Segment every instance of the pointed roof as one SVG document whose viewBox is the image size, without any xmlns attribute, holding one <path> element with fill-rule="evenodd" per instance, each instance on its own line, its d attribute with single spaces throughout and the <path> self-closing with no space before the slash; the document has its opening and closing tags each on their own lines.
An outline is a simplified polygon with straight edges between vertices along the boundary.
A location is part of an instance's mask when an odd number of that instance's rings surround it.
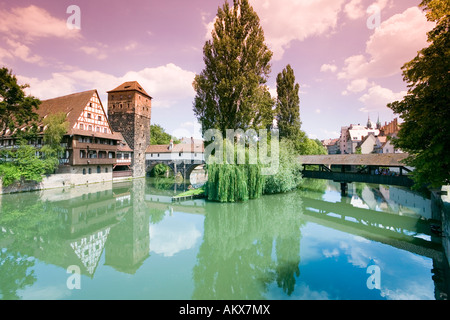
<svg viewBox="0 0 450 320">
<path fill-rule="evenodd" d="M 72 127 L 75 124 L 86 106 L 89 102 L 94 94 L 98 95 L 97 90 L 91 90 L 83 92 L 77 93 L 55 98 L 42 101 L 37 111 L 36 112 L 41 120 L 50 115 L 62 112 L 67 115 L 67 120 Z"/>
<path fill-rule="evenodd" d="M 108 93 L 118 92 L 129 91 L 137 91 L 145 95 L 151 99 L 153 98 L 143 89 L 143 87 L 136 81 L 129 81 L 122 84 L 116 88 L 107 92 Z"/>
</svg>

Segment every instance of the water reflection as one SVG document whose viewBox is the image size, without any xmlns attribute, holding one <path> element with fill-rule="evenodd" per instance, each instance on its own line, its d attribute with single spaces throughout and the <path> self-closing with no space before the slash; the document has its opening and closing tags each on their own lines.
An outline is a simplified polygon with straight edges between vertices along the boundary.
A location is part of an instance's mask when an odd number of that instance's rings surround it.
<svg viewBox="0 0 450 320">
<path fill-rule="evenodd" d="M 299 275 L 301 227 L 304 223 L 301 208 L 302 199 L 298 193 L 291 193 L 281 198 L 277 196 L 268 196 L 256 201 L 234 204 L 216 204 L 208 203 L 205 208 L 206 212 L 204 239 L 198 255 L 198 262 L 193 272 L 195 282 L 194 299 L 264 299 L 269 284 L 275 281 L 280 288 L 288 295 L 292 294 L 296 280 Z"/>
<path fill-rule="evenodd" d="M 417 279 L 433 287 L 435 299 L 446 299 L 449 289 L 449 272 L 439 235 L 432 232 L 431 225 L 438 223 L 429 208 L 429 200 L 401 189 L 357 184 L 350 188 L 347 197 L 341 197 L 339 185 L 320 180 L 306 180 L 303 191 L 268 196 L 244 203 L 230 204 L 211 203 L 199 200 L 173 204 L 170 197 L 186 187 L 167 181 L 136 180 L 132 182 L 93 185 L 88 187 L 0 196 L 0 299 L 19 299 L 33 297 L 32 292 L 52 286 L 63 292 L 57 296 L 69 299 L 131 298 L 154 299 L 277 299 L 349 298 L 364 299 L 409 298 L 399 294 L 399 279 L 412 283 Z M 364 285 L 368 276 L 364 269 L 372 263 L 383 267 L 383 284 L 377 296 Z M 84 280 L 82 290 L 72 292 L 66 287 L 67 267 L 78 265 Z M 344 276 L 336 278 L 337 269 Z M 411 274 L 403 274 L 406 267 Z"/>
</svg>

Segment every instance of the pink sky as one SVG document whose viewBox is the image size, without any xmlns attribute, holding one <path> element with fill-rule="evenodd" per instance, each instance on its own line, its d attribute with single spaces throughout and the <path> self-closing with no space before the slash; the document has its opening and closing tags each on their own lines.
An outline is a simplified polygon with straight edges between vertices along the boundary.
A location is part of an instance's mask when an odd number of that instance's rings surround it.
<svg viewBox="0 0 450 320">
<path fill-rule="evenodd" d="M 177 136 L 199 136 L 199 127 L 191 109 L 195 93 L 192 86 L 194 75 L 200 73 L 204 67 L 202 49 L 208 37 L 218 8 L 225 0 L 156 1 L 150 0 L 129 0 L 125 1 L 107 0 L 17 0 L 0 2 L 0 64 L 13 70 L 20 82 L 30 84 L 29 92 L 42 100 L 91 89 L 97 89 L 106 108 L 106 92 L 126 81 L 137 80 L 153 98 L 152 122 L 162 125 L 168 132 Z M 433 26 L 418 7 L 419 0 L 249 0 L 260 17 L 268 45 L 273 50 L 272 71 L 268 84 L 272 94 L 276 96 L 275 78 L 287 64 L 291 64 L 300 87 L 300 112 L 303 130 L 312 138 L 326 139 L 338 137 L 341 126 L 367 122 L 368 115 L 375 121 L 379 116 L 382 123 L 391 121 L 395 116 L 385 104 L 402 98 L 408 89 L 402 79 L 401 67 L 427 45 L 426 34 Z M 77 5 L 81 10 L 80 30 L 67 28 L 67 21 L 71 15 L 66 9 L 71 5 Z M 376 7 L 380 11 L 378 28 L 368 28 L 378 21 L 373 19 Z"/>
</svg>

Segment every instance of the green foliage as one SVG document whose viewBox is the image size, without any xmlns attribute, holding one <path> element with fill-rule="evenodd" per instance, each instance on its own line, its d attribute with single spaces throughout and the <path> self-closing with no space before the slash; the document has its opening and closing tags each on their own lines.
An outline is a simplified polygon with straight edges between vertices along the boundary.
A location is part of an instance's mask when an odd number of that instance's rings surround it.
<svg viewBox="0 0 450 320">
<path fill-rule="evenodd" d="M 245 201 L 258 198 L 262 195 L 264 184 L 264 177 L 261 173 L 261 164 L 249 164 L 249 150 L 244 150 L 239 148 L 225 139 L 224 147 L 224 154 L 226 154 L 226 149 L 231 148 L 234 152 L 234 158 L 227 161 L 226 156 L 221 163 L 215 156 L 211 156 L 206 167 L 208 175 L 208 180 L 205 187 L 205 193 L 208 200 L 223 202 L 232 202 Z M 244 164 L 239 164 L 238 157 L 241 152 L 245 152 L 244 156 L 246 160 Z"/>
<path fill-rule="evenodd" d="M 305 135 L 303 139 L 299 141 L 294 142 L 295 148 L 298 152 L 299 154 L 304 155 L 323 155 L 327 154 L 327 150 L 318 139 L 313 140 L 309 138 Z"/>
<path fill-rule="evenodd" d="M 302 181 L 301 171 L 302 167 L 298 159 L 298 155 L 296 152 L 293 142 L 287 139 L 282 139 L 280 143 L 279 162 L 279 168 L 276 174 L 268 176 L 265 178 L 264 193 L 267 194 L 284 193 L 296 189 Z"/>
<path fill-rule="evenodd" d="M 58 153 L 64 151 L 64 149 L 61 145 L 62 139 L 69 127 L 69 123 L 67 122 L 67 118 L 66 114 L 61 112 L 61 113 L 54 114 L 49 116 L 43 120 L 43 124 L 46 129 L 44 133 L 44 142 L 45 146 L 49 147 L 48 152 L 52 151 Z"/>
<path fill-rule="evenodd" d="M 162 145 L 169 144 L 171 139 L 173 139 L 175 145 L 181 142 L 176 138 L 165 132 L 164 128 L 161 126 L 157 124 L 152 124 L 150 130 L 151 133 L 150 142 L 151 145 Z"/>
<path fill-rule="evenodd" d="M 165 175 L 168 169 L 170 173 L 170 171 L 169 167 L 167 165 L 163 164 L 158 164 L 153 167 L 153 168 L 150 172 L 150 176 L 153 177 L 161 177 Z"/>
<path fill-rule="evenodd" d="M 387 105 L 403 119 L 398 137 L 392 140 L 395 146 L 410 154 L 405 163 L 415 168 L 412 175 L 415 182 L 414 188 L 418 189 L 424 186 L 439 187 L 450 182 L 450 136 L 447 131 L 450 126 L 450 109 L 448 105 L 450 98 L 450 77 L 449 73 L 450 67 L 450 6 L 447 0 L 424 0 L 421 5 L 427 12 L 428 19 L 437 23 L 436 27 L 428 33 L 429 46 L 421 50 L 416 57 L 402 67 L 404 80 L 408 85 L 409 89 L 407 94 L 402 101 L 397 101 Z"/>
<path fill-rule="evenodd" d="M 21 126 L 33 120 L 37 120 L 38 115 L 35 112 L 41 102 L 36 98 L 31 96 L 27 96 L 23 90 L 29 86 L 27 85 L 18 85 L 16 76 L 7 68 L 4 67 L 0 69 L 0 133 L 4 134 L 8 128 L 12 131 L 16 128 Z"/>
<path fill-rule="evenodd" d="M 209 129 L 219 129 L 224 136 L 227 129 L 241 129 L 245 131 L 250 128 L 255 128 L 267 127 L 273 118 L 271 112 L 273 101 L 265 85 L 271 68 L 270 61 L 272 57 L 272 53 L 265 43 L 264 34 L 258 15 L 249 4 L 248 0 L 233 0 L 233 7 L 226 1 L 222 8 L 218 8 L 217 17 L 212 34 L 212 40 L 207 41 L 203 48 L 205 67 L 200 75 L 196 75 L 193 85 L 196 92 L 193 108 L 195 114 L 202 126 L 203 133 Z"/>
<path fill-rule="evenodd" d="M 27 144 L 27 140 L 23 139 L 19 139 L 19 147 L 15 150 L 8 152 L 8 161 L 0 162 L 0 178 L 2 176 L 3 186 L 8 186 L 17 181 L 30 181 L 41 182 L 44 174 L 52 174 L 59 164 L 59 154 L 65 149 L 61 147 L 62 136 L 66 133 L 68 125 L 65 114 L 58 114 L 47 117 L 43 123 L 47 128 L 44 133 L 44 140 L 46 144 L 39 150 L 33 146 Z"/>
<path fill-rule="evenodd" d="M 280 73 L 278 75 L 276 81 L 277 93 L 276 117 L 281 139 L 282 138 L 287 138 L 295 141 L 301 139 L 303 134 L 300 129 L 301 126 L 300 115 L 299 83 L 295 83 L 295 76 L 292 67 L 288 64 L 286 68 Z"/>
</svg>

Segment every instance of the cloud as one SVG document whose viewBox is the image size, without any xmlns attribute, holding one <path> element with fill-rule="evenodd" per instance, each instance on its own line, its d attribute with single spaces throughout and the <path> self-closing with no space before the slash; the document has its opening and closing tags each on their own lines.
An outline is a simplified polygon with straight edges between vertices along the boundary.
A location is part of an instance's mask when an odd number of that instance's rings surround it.
<svg viewBox="0 0 450 320">
<path fill-rule="evenodd" d="M 302 41 L 309 37 L 324 34 L 334 29 L 337 25 L 338 15 L 345 0 L 325 0 L 307 1 L 285 0 L 267 0 L 263 1 L 257 0 L 252 0 L 251 4 L 259 16 L 265 33 L 266 41 L 274 53 L 273 60 L 280 60 L 283 56 L 284 52 L 294 40 Z"/>
<path fill-rule="evenodd" d="M 146 68 L 137 72 L 132 71 L 127 73 L 123 78 L 122 76 L 123 81 L 128 81 L 135 80 L 139 82 L 155 100 L 154 101 L 153 106 L 158 107 L 169 107 L 175 104 L 177 101 L 195 97 L 195 92 L 192 86 L 193 80 L 194 82 L 195 73 L 183 69 L 172 63 L 154 68 Z"/>
<path fill-rule="evenodd" d="M 359 19 L 364 17 L 368 17 L 368 13 L 374 13 L 370 10 L 368 11 L 369 7 L 379 9 L 380 11 L 387 7 L 387 6 L 392 4 L 392 0 L 379 0 L 375 2 L 371 1 L 368 3 L 363 4 L 363 0 L 352 0 L 344 6 L 344 11 L 349 19 L 354 20 Z"/>
<path fill-rule="evenodd" d="M 321 67 L 320 71 L 323 72 L 331 72 L 333 73 L 337 71 L 337 66 L 333 64 L 323 64 Z"/>
<path fill-rule="evenodd" d="M 170 217 L 166 216 L 164 220 L 156 225 L 150 225 L 149 229 L 150 233 L 150 249 L 157 254 L 161 254 L 166 257 L 170 257 L 182 251 L 192 249 L 201 237 L 202 233 L 198 230 L 196 225 L 191 222 L 186 222 L 180 219 L 176 219 L 176 217 Z"/>
<path fill-rule="evenodd" d="M 251 0 L 251 5 L 258 15 L 265 35 L 266 42 L 274 53 L 273 60 L 280 60 L 283 56 L 285 51 L 294 40 L 302 41 L 309 37 L 324 34 L 332 30 L 336 27 L 339 13 L 345 0 L 321 0 L 309 1 L 287 0 Z M 215 20 L 208 22 L 206 15 L 202 15 L 202 20 L 206 30 L 206 39 L 210 39 Z"/>
<path fill-rule="evenodd" d="M 192 84 L 196 73 L 185 70 L 171 63 L 166 65 L 153 68 L 147 68 L 137 71 L 130 71 L 122 76 L 115 76 L 104 72 L 85 70 L 77 70 L 66 72 L 53 73 L 50 79 L 45 79 L 33 78 L 17 75 L 18 78 L 21 83 L 28 83 L 31 87 L 26 89 L 27 93 L 35 96 L 43 100 L 74 93 L 86 90 L 97 89 L 105 106 L 106 102 L 106 92 L 127 81 L 138 81 L 153 98 L 153 107 L 170 107 L 181 101 L 188 99 L 192 100 L 195 94 Z"/>
<path fill-rule="evenodd" d="M 364 103 L 364 107 L 359 110 L 363 112 L 378 111 L 386 109 L 387 104 L 398 100 L 402 100 L 407 93 L 407 91 L 403 91 L 396 93 L 391 90 L 387 88 L 384 88 L 378 85 L 375 85 L 368 89 L 370 90 L 358 99 Z"/>
<path fill-rule="evenodd" d="M 15 39 L 19 38 L 26 42 L 30 42 L 36 39 L 52 37 L 72 39 L 81 37 L 80 31 L 76 29 L 72 30 L 67 29 L 66 20 L 54 17 L 47 11 L 34 5 L 29 5 L 31 6 L 13 8 L 9 11 L 5 10 L 0 12 L 0 21 L 3 21 L 0 25 L 0 33 L 3 33 Z"/>
<path fill-rule="evenodd" d="M 345 61 L 345 67 L 338 74 L 338 79 L 347 79 L 352 80 L 366 78 L 379 78 L 391 76 L 401 72 L 401 67 L 415 56 L 419 50 L 427 46 L 427 32 L 433 28 L 434 23 L 428 22 L 423 12 L 417 7 L 411 7 L 400 14 L 396 14 L 385 21 L 376 29 L 366 44 L 366 55 L 359 54 L 348 57 Z M 409 33 L 411 36 L 404 36 Z M 411 35 L 411 30 L 415 33 Z"/>
<path fill-rule="evenodd" d="M 347 92 L 351 92 L 355 93 L 364 91 L 367 87 L 368 85 L 368 81 L 365 77 L 364 79 L 356 79 L 352 81 L 351 82 L 347 87 Z"/>
<path fill-rule="evenodd" d="M 96 47 L 87 46 L 83 46 L 79 48 L 81 49 L 80 50 L 84 52 L 85 54 L 94 56 L 95 57 L 100 60 L 106 59 L 108 57 L 106 53 L 105 53 L 100 49 Z"/>
<path fill-rule="evenodd" d="M 43 58 L 40 56 L 35 54 L 31 54 L 31 51 L 29 47 L 25 45 L 18 42 L 12 41 L 14 40 L 7 39 L 7 43 L 11 46 L 13 56 L 22 60 L 26 62 L 34 64 L 35 63 L 42 66 L 44 65 Z"/>
</svg>

